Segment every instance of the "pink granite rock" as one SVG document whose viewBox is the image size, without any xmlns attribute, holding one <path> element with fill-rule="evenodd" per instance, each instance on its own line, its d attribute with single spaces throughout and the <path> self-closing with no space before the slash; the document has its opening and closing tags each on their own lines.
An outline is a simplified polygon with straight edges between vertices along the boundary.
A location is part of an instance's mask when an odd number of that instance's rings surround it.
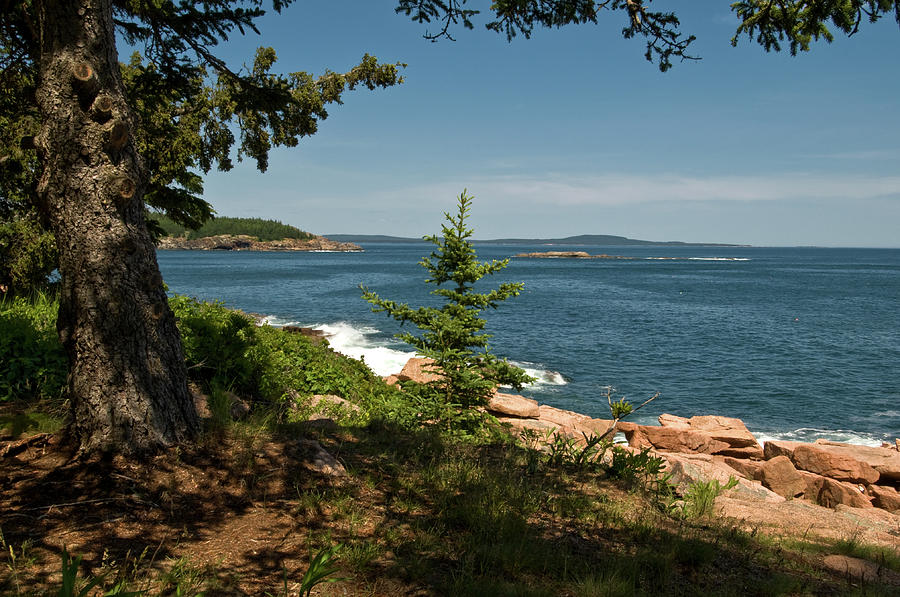
<svg viewBox="0 0 900 597">
<path fill-rule="evenodd" d="M 489 400 L 486 409 L 493 413 L 515 417 L 537 419 L 540 415 L 540 409 L 537 401 L 522 396 L 499 393 L 495 393 Z"/>
<path fill-rule="evenodd" d="M 778 456 L 762 463 L 758 474 L 755 478 L 761 481 L 763 485 L 778 494 L 786 498 L 791 498 L 801 496 L 806 492 L 807 484 L 803 477 L 796 469 L 790 459 L 785 456 Z"/>
<path fill-rule="evenodd" d="M 664 413 L 659 415 L 658 420 L 661 426 L 665 427 L 686 428 L 690 428 L 690 423 L 688 418 L 682 417 L 675 415 Z"/>
<path fill-rule="evenodd" d="M 685 454 L 667 453 L 659 455 L 667 461 L 666 470 L 671 473 L 670 482 L 675 485 L 681 494 L 687 491 L 692 483 L 716 480 L 723 486 L 727 484 L 731 478 L 736 478 L 739 483 L 725 494 L 746 500 L 759 501 L 767 503 L 776 503 L 783 502 L 784 498 L 755 482 L 742 478 L 730 467 L 706 454 Z"/>
<path fill-rule="evenodd" d="M 762 465 L 762 461 L 731 457 L 724 457 L 722 462 L 734 469 L 744 477 L 748 479 L 753 479 L 758 480 Z"/>
<path fill-rule="evenodd" d="M 590 436 L 595 435 L 599 437 L 603 436 L 612 426 L 612 421 L 592 418 L 582 414 L 545 405 L 540 405 L 540 420 L 556 425 L 573 437 L 583 440 L 584 435 Z"/>
<path fill-rule="evenodd" d="M 802 442 L 777 440 L 770 440 L 765 442 L 764 449 L 764 457 L 766 460 L 782 455 L 792 458 L 794 450 L 797 446 L 802 445 Z"/>
<path fill-rule="evenodd" d="M 879 472 L 882 480 L 900 481 L 900 453 L 889 448 L 866 446 L 821 440 L 815 441 L 815 446 L 825 450 L 830 453 L 848 457 L 872 467 Z"/>
<path fill-rule="evenodd" d="M 689 418 L 668 414 L 663 414 L 658 417 L 661 427 L 640 426 L 643 438 L 659 449 L 668 451 L 710 453 L 742 458 L 762 458 L 763 450 L 755 438 L 740 419 L 711 415 L 696 416 Z M 684 433 L 683 447 L 677 448 L 673 438 L 675 433 Z M 701 442 L 692 433 L 702 433 L 710 438 L 711 442 Z M 663 441 L 667 447 L 654 442 Z M 653 431 L 653 429 L 663 429 L 666 431 Z M 690 448 L 696 444 L 700 449 Z"/>
<path fill-rule="evenodd" d="M 800 444 L 794 448 L 791 460 L 797 468 L 811 472 L 840 481 L 855 483 L 875 483 L 879 479 L 880 473 L 869 465 L 843 453 L 827 450 L 816 444 Z"/>
<path fill-rule="evenodd" d="M 729 448 L 727 443 L 716 440 L 707 434 L 688 429 L 673 427 L 661 427 L 637 425 L 630 427 L 621 428 L 621 423 L 620 428 L 625 434 L 630 446 L 635 447 L 651 447 L 660 451 L 667 452 L 713 454 Z"/>
<path fill-rule="evenodd" d="M 892 512 L 900 512 L 900 492 L 891 487 L 878 485 L 869 485 L 866 489 L 867 494 L 872 497 L 873 506 Z"/>
<path fill-rule="evenodd" d="M 825 482 L 825 477 L 816 474 L 801 470 L 798 471 L 805 483 L 806 487 L 803 493 L 803 498 L 817 504 L 819 495 Z"/>
<path fill-rule="evenodd" d="M 564 432 L 559 426 L 549 422 L 537 419 L 529 419 L 514 417 L 496 417 L 501 424 L 508 425 L 512 428 L 520 431 L 527 430 L 535 431 L 542 437 L 557 431 Z"/>
<path fill-rule="evenodd" d="M 754 447 L 763 452 L 756 439 L 749 431 L 740 419 L 714 415 L 692 416 L 688 421 L 691 429 L 707 433 L 717 440 L 726 442 L 732 447 L 737 448 Z"/>
<path fill-rule="evenodd" d="M 821 505 L 828 507 L 835 507 L 839 504 L 841 504 L 855 508 L 873 508 L 871 500 L 860 488 L 865 488 L 856 484 L 838 481 L 831 478 L 825 477 L 823 484 L 818 496 L 817 502 Z"/>
<path fill-rule="evenodd" d="M 414 381 L 420 383 L 427 383 L 439 380 L 443 377 L 432 368 L 434 362 L 432 359 L 416 357 L 411 357 L 397 376 L 399 381 Z"/>
</svg>

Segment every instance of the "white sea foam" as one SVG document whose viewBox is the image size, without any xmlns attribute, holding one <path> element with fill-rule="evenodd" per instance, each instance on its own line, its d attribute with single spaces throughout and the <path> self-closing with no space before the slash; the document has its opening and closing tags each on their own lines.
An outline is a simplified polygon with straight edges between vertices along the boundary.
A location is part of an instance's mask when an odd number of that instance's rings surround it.
<svg viewBox="0 0 900 597">
<path fill-rule="evenodd" d="M 330 346 L 336 351 L 346 356 L 364 361 L 377 375 L 384 376 L 399 373 L 410 357 L 416 356 L 416 352 L 395 349 L 372 338 L 379 330 L 372 327 L 354 325 L 343 321 L 333 323 L 312 325 L 271 315 L 265 315 L 260 320 L 260 325 L 270 325 L 274 327 L 282 327 L 287 325 L 312 327 L 325 333 Z M 513 362 L 517 366 L 523 368 L 527 374 L 537 380 L 527 387 L 548 386 L 565 386 L 568 382 L 561 373 L 544 368 L 540 364 Z"/>
<path fill-rule="evenodd" d="M 268 325 L 274 327 L 295 326 L 299 326 L 302 324 L 297 321 L 280 318 L 272 315 L 263 315 L 258 321 L 258 325 Z"/>
<path fill-rule="evenodd" d="M 747 258 L 725 257 L 645 257 L 644 260 L 675 260 L 682 261 L 680 260 L 699 261 L 750 261 L 751 259 Z"/>
<path fill-rule="evenodd" d="M 800 428 L 792 431 L 778 432 L 766 432 L 754 433 L 761 445 L 768 441 L 786 440 L 790 441 L 813 442 L 818 439 L 877 447 L 887 440 L 887 436 L 881 436 L 849 430 L 831 430 L 812 428 Z"/>
<path fill-rule="evenodd" d="M 558 372 L 544 368 L 538 364 L 523 362 L 517 362 L 513 361 L 512 364 L 522 369 L 531 377 L 536 380 L 527 386 L 532 388 L 540 386 L 563 386 L 569 383 L 562 374 Z"/>
<path fill-rule="evenodd" d="M 337 322 L 330 324 L 315 325 L 314 328 L 325 332 L 330 346 L 336 351 L 346 356 L 362 360 L 378 375 L 383 376 L 398 373 L 403 367 L 410 357 L 414 357 L 416 352 L 397 350 L 371 340 L 370 336 L 379 333 L 377 329 L 369 327 L 358 327 L 346 322 Z"/>
</svg>

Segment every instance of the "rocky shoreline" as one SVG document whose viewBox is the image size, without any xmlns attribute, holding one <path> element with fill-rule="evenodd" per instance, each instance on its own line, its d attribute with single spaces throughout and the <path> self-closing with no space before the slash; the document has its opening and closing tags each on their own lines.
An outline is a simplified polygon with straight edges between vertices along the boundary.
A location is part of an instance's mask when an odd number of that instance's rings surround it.
<svg viewBox="0 0 900 597">
<path fill-rule="evenodd" d="M 248 251 L 316 251 L 341 252 L 362 252 L 363 248 L 353 243 L 335 241 L 319 236 L 307 240 L 285 239 L 273 241 L 259 241 L 256 237 L 245 235 L 219 235 L 195 239 L 189 239 L 182 237 L 161 237 L 157 248 L 161 250 Z"/>
<path fill-rule="evenodd" d="M 740 419 L 711 415 L 687 418 L 666 414 L 660 416 L 658 426 L 600 419 L 542 404 L 524 396 L 496 393 L 485 408 L 515 434 L 530 430 L 547 439 L 558 433 L 583 443 L 586 435 L 609 436 L 622 432 L 628 444 L 624 449 L 634 451 L 647 450 L 664 460 L 669 479 L 682 496 L 692 483 L 716 480 L 724 487 L 733 477 L 738 483 L 716 499 L 718 514 L 736 519 L 755 528 L 765 526 L 811 532 L 834 539 L 858 536 L 879 544 L 900 547 L 900 438 L 880 448 L 820 440 L 814 442 L 768 441 L 761 445 Z M 411 358 L 399 374 L 384 378 L 392 384 L 410 380 L 426 383 L 437 378 L 426 359 Z"/>
</svg>

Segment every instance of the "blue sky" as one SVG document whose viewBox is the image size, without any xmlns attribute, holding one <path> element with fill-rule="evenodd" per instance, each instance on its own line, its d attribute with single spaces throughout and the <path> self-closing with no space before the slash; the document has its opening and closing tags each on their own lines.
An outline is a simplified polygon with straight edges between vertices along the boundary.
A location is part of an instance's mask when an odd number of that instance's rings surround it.
<svg viewBox="0 0 900 597">
<path fill-rule="evenodd" d="M 900 30 L 891 18 L 863 28 L 857 36 L 814 45 L 813 52 L 793 58 L 787 53 L 768 53 L 743 38 L 736 49 L 728 43 L 737 25 L 726 0 L 657 1 L 653 7 L 678 11 L 684 31 L 698 36 L 694 49 L 702 61 L 678 63 L 666 74 L 644 60 L 641 40 L 622 40 L 620 15 L 608 15 L 603 24 L 536 31 L 531 40 L 507 38 L 484 30 L 480 18 L 474 31 L 455 30 L 457 40 L 432 43 L 421 38 L 425 28 L 392 11 L 395 3 L 305 0 L 260 21 L 261 36 L 232 39 L 220 52 L 235 66 L 250 62 L 256 45 L 274 46 L 282 71 L 347 71 L 367 52 L 386 62 L 406 62 L 405 83 L 389 90 L 357 90 L 331 108 L 318 133 L 295 148 L 274 151 L 267 174 L 259 174 L 250 161 L 207 178 L 205 195 L 220 215 L 274 218 L 318 234 L 355 233 L 419 236 L 439 231 L 443 211 L 453 209 L 456 195 L 465 188 L 476 197 L 472 219 L 477 238 L 560 237 L 581 234 L 611 234 L 643 239 L 784 246 L 803 245 L 900 247 Z"/>
</svg>

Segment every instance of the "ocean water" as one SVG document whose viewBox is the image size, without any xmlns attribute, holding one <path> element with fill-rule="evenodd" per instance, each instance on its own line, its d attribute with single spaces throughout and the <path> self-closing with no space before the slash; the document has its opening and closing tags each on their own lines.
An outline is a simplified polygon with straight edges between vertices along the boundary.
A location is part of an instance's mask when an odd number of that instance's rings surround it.
<svg viewBox="0 0 900 597">
<path fill-rule="evenodd" d="M 503 281 L 524 281 L 524 293 L 486 314 L 494 352 L 528 369 L 539 380 L 522 393 L 542 402 L 597 417 L 609 417 L 604 388 L 610 386 L 635 404 L 659 391 L 660 396 L 631 420 L 651 424 L 661 412 L 685 416 L 715 414 L 741 418 L 760 439 L 831 439 L 876 445 L 900 436 L 900 249 L 860 249 L 643 246 L 637 247 L 578 247 L 475 244 L 481 259 L 501 259 L 520 252 L 570 249 L 634 257 L 630 260 L 512 259 L 507 270 L 483 281 L 485 290 Z M 381 296 L 415 305 L 436 303 L 423 281 L 427 272 L 416 263 L 431 251 L 431 244 L 370 244 L 363 253 L 159 252 L 158 259 L 169 290 L 267 316 L 272 325 L 292 324 L 321 328 L 332 334 L 330 344 L 342 353 L 362 359 L 380 375 L 397 372 L 412 352 L 393 337 L 400 325 L 383 314 L 375 314 L 360 297 L 360 284 L 377 291 Z"/>
</svg>

